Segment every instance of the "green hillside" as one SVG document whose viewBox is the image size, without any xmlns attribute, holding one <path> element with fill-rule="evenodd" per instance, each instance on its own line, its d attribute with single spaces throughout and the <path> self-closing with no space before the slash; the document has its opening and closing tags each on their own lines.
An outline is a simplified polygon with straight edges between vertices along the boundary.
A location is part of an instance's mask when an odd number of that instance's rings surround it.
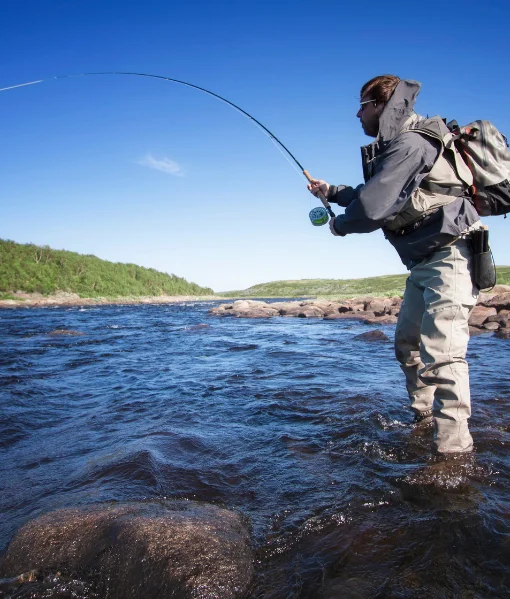
<svg viewBox="0 0 510 599">
<path fill-rule="evenodd" d="M 83 255 L 68 251 L 51 249 L 47 246 L 42 247 L 32 244 L 20 244 L 7 240 L 0 240 L 0 299 L 9 297 L 15 291 L 48 295 L 60 290 L 75 293 L 87 298 L 102 297 L 110 298 L 136 296 L 183 295 L 208 295 L 213 294 L 212 290 L 187 281 L 182 278 L 132 264 L 114 263 L 102 260 L 92 255 Z"/>
<path fill-rule="evenodd" d="M 132 264 L 114 263 L 103 260 L 91 255 L 84 255 L 63 250 L 56 250 L 31 244 L 22 244 L 0 239 L 0 299 L 10 298 L 15 291 L 48 295 L 60 290 L 75 293 L 85 298 L 103 297 L 107 298 L 153 296 L 214 295 L 212 289 L 199 286 L 182 278 Z M 356 279 L 318 279 L 277 281 L 256 285 L 244 290 L 225 292 L 217 295 L 225 297 L 319 297 L 342 298 L 366 295 L 383 296 L 403 295 L 406 274 Z M 497 283 L 510 285 L 510 266 L 499 266 L 497 270 Z"/>
<path fill-rule="evenodd" d="M 318 279 L 277 281 L 256 285 L 243 291 L 226 292 L 220 295 L 232 297 L 298 297 L 311 296 L 316 297 L 343 298 L 367 295 L 380 296 L 387 296 L 402 295 L 405 287 L 406 274 L 400 275 L 388 275 L 368 278 L 339 280 L 329 279 Z M 510 285 L 510 266 L 499 266 L 497 270 L 497 283 Z"/>
</svg>

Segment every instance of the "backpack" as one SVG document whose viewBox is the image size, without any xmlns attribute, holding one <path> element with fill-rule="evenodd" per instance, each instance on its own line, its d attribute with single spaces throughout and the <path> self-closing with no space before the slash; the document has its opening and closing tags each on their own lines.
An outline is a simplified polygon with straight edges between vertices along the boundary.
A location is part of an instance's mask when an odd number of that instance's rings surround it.
<svg viewBox="0 0 510 599">
<path fill-rule="evenodd" d="M 456 121 L 451 121 L 446 125 L 452 134 L 455 147 L 469 168 L 473 176 L 473 184 L 469 189 L 472 201 L 479 215 L 484 216 L 502 215 L 510 212 L 510 153 L 506 137 L 489 121 L 478 120 L 464 126 L 459 126 Z"/>
</svg>

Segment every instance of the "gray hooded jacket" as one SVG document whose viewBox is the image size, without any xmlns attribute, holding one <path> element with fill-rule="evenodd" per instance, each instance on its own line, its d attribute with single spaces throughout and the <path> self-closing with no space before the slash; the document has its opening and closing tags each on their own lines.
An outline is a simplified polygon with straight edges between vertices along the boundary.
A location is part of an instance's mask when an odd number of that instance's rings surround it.
<svg viewBox="0 0 510 599">
<path fill-rule="evenodd" d="M 419 82 L 407 80 L 399 83 L 380 117 L 379 134 L 375 142 L 362 148 L 365 183 L 355 188 L 347 186 L 331 186 L 328 195 L 328 201 L 346 207 L 345 214 L 335 217 L 334 228 L 339 234 L 366 233 L 382 228 L 386 237 L 396 249 L 403 263 L 409 268 L 429 255 L 434 251 L 450 242 L 477 221 L 479 217 L 467 194 L 463 193 L 446 205 L 442 206 L 421 220 L 418 226 L 404 233 L 388 229 L 395 217 L 404 207 L 409 198 L 430 172 L 443 149 L 441 141 L 405 128 L 411 117 L 418 118 L 413 109 L 420 87 Z"/>
</svg>

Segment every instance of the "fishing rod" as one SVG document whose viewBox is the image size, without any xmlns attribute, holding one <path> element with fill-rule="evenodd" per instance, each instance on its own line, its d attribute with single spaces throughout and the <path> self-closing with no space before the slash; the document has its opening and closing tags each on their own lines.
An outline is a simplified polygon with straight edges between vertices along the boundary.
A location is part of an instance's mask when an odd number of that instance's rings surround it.
<svg viewBox="0 0 510 599">
<path fill-rule="evenodd" d="M 300 163 L 290 151 L 272 132 L 253 116 L 234 103 L 219 95 L 202 87 L 184 81 L 158 75 L 133 72 L 111 71 L 109 72 L 90 72 L 86 73 L 62 75 L 33 81 L 7 87 L 0 88 L 0 92 L 31 85 L 42 83 L 52 80 L 65 79 L 79 77 L 103 75 L 123 75 L 145 77 L 159 79 L 179 84 L 196 89 L 210 95 L 231 106 L 250 120 L 267 135 L 276 144 L 279 149 L 283 149 L 287 156 L 291 158 L 309 182 L 313 180 L 309 173 Z M 323 193 L 319 190 L 317 195 L 324 206 L 312 209 L 309 214 L 312 224 L 319 226 L 327 223 L 330 217 L 336 217 L 330 205 Z"/>
</svg>

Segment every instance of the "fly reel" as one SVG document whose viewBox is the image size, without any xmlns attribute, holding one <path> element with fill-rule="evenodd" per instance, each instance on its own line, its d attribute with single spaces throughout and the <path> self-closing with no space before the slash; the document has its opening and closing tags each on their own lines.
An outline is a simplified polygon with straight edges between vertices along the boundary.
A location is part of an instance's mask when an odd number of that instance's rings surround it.
<svg viewBox="0 0 510 599">
<path fill-rule="evenodd" d="M 329 221 L 329 216 L 327 211 L 324 207 L 320 206 L 312 209 L 309 214 L 309 219 L 310 217 L 311 223 L 315 226 L 321 226 L 325 224 Z"/>
</svg>

